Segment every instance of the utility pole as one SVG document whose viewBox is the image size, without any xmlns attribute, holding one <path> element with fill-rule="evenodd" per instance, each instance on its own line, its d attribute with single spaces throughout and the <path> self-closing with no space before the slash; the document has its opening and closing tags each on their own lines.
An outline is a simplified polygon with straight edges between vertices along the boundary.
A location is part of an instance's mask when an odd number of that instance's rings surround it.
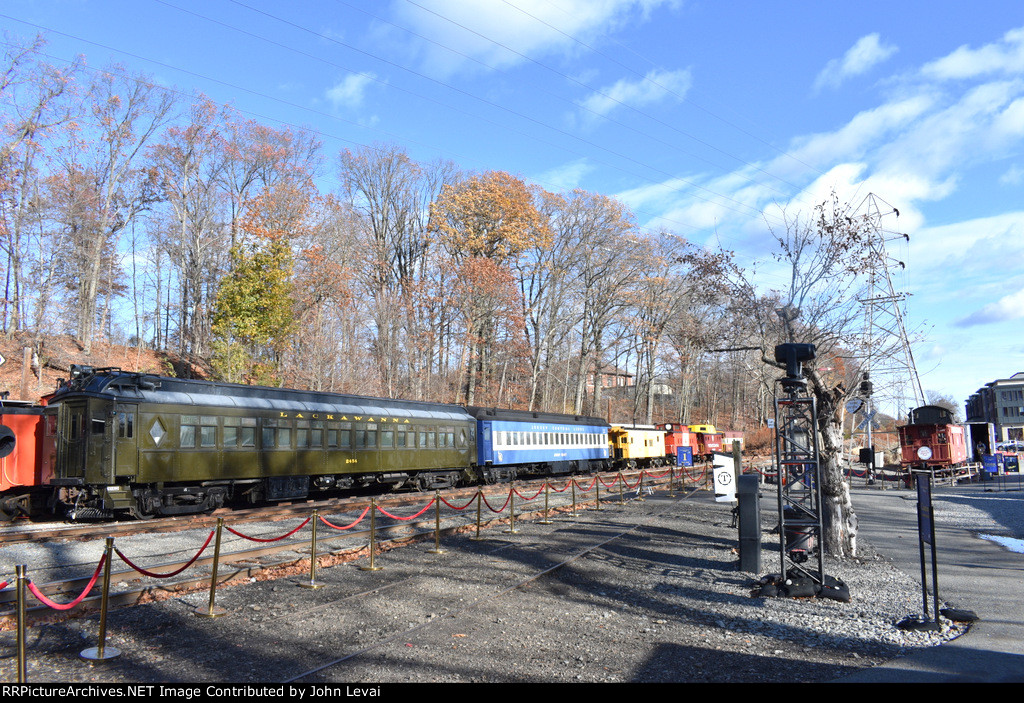
<svg viewBox="0 0 1024 703">
<path fill-rule="evenodd" d="M 893 271 L 906 268 L 905 263 L 891 258 L 887 250 L 887 242 L 902 240 L 909 241 L 908 235 L 883 228 L 883 219 L 893 215 L 898 218 L 899 211 L 874 194 L 869 194 L 858 209 L 863 211 L 868 225 L 869 280 L 865 295 L 859 299 L 864 311 L 861 355 L 863 359 L 862 379 L 871 389 L 865 398 L 864 412 L 869 448 L 873 413 L 883 404 L 899 419 L 906 419 L 906 413 L 926 404 L 926 399 L 918 374 L 905 324 L 906 293 L 896 291 L 893 281 Z"/>
</svg>

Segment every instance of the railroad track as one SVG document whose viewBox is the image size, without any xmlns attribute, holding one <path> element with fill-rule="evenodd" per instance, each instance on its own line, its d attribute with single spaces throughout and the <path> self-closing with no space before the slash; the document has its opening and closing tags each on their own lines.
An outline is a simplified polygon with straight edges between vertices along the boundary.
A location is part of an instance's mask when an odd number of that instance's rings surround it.
<svg viewBox="0 0 1024 703">
<path fill-rule="evenodd" d="M 225 510 L 209 515 L 81 526 L 62 526 L 48 530 L 4 534 L 0 546 L 28 541 L 55 542 L 98 540 L 144 534 L 180 532 L 186 530 L 215 530 L 220 519 L 229 517 L 232 525 L 281 522 L 309 516 L 314 509 L 323 515 L 364 511 L 370 497 L 360 496 L 248 510 Z M 189 576 L 167 580 L 145 577 L 133 568 L 120 568 L 111 572 L 111 606 L 122 606 L 134 604 L 149 598 L 169 597 L 182 592 L 209 587 L 215 557 L 211 548 L 196 559 L 193 552 L 183 558 L 157 554 L 145 558 L 145 570 L 167 575 L 189 566 Z M 313 545 L 307 533 L 299 537 L 251 546 L 240 539 L 226 546 L 218 556 L 218 585 L 241 579 L 266 578 L 275 568 L 293 573 L 300 564 L 308 564 Z M 316 542 L 319 569 L 368 555 L 371 539 L 367 520 L 364 528 L 337 534 L 320 532 Z M 425 540 L 435 534 L 434 513 L 432 509 L 414 522 L 384 521 L 377 525 L 375 550 L 386 551 L 400 544 Z M 40 583 L 37 577 L 32 581 L 48 598 L 75 597 L 88 586 L 92 566 L 80 564 L 82 576 Z M 494 515 L 476 527 L 476 510 L 467 510 L 455 515 L 449 513 L 443 520 L 440 536 L 509 522 L 508 510 Z M 389 509 L 434 499 L 433 493 L 387 495 L 385 504 Z M 546 512 L 546 501 L 535 498 L 525 507 L 517 505 L 516 519 L 528 519 Z M 9 619 L 16 601 L 16 589 L 9 587 L 0 592 L 0 617 Z M 480 488 L 446 490 L 440 495 L 448 502 L 473 498 Z M 517 493 L 535 493 L 543 488 L 544 480 L 515 483 Z M 71 613 L 85 612 L 98 606 L 99 594 L 85 598 Z M 552 512 L 569 510 L 571 501 L 564 491 L 549 508 Z M 619 502 L 620 493 L 605 491 L 601 498 L 604 503 Z M 645 479 L 644 488 L 664 487 L 669 478 L 658 480 Z M 594 503 L 592 494 L 577 497 L 579 506 Z M 623 474 L 624 483 L 635 485 L 637 474 Z M 30 610 L 33 616 L 47 612 L 43 605 Z M 611 474 L 600 478 L 608 483 Z"/>
</svg>

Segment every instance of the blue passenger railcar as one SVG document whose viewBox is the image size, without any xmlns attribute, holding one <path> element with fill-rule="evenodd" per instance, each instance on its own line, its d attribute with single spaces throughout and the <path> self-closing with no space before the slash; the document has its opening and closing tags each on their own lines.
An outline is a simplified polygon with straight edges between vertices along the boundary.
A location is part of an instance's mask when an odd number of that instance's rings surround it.
<svg viewBox="0 0 1024 703">
<path fill-rule="evenodd" d="M 549 475 L 602 470 L 610 466 L 608 433 L 609 425 L 602 418 L 477 407 L 468 407 L 468 411 L 477 421 L 477 454 L 478 466 L 488 481 L 513 479 L 517 475 Z"/>
</svg>

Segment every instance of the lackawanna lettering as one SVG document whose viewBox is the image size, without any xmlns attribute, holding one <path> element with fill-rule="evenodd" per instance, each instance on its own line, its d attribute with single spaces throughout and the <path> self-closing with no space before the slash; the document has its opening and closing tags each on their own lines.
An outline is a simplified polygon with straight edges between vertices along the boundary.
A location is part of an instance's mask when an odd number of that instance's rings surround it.
<svg viewBox="0 0 1024 703">
<path fill-rule="evenodd" d="M 353 416 L 351 418 L 345 415 L 337 416 L 333 414 L 329 414 L 313 413 L 309 414 L 301 413 L 289 413 L 281 411 L 278 416 L 279 418 L 300 419 L 348 421 L 352 420 L 359 421 L 387 423 L 411 424 L 408 419 L 389 418 L 381 417 L 374 419 L 373 417 Z"/>
</svg>

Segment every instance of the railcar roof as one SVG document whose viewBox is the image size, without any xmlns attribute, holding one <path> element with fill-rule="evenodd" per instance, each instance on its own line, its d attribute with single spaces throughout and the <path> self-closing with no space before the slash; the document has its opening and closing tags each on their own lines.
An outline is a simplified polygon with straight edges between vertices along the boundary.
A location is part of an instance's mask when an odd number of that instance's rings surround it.
<svg viewBox="0 0 1024 703">
<path fill-rule="evenodd" d="M 608 427 L 610 423 L 599 417 L 516 410 L 479 406 L 468 406 L 465 411 L 478 420 L 496 420 L 518 422 L 546 422 L 556 424 L 566 424 Z"/>
<path fill-rule="evenodd" d="M 115 398 L 122 401 L 193 406 L 317 413 L 338 413 L 372 417 L 378 416 L 424 418 L 464 422 L 471 419 L 464 409 L 456 405 L 390 399 L 332 393 L 174 378 L 122 372 L 92 374 L 67 382 L 53 395 L 54 402 L 76 395 L 90 395 Z"/>
</svg>

